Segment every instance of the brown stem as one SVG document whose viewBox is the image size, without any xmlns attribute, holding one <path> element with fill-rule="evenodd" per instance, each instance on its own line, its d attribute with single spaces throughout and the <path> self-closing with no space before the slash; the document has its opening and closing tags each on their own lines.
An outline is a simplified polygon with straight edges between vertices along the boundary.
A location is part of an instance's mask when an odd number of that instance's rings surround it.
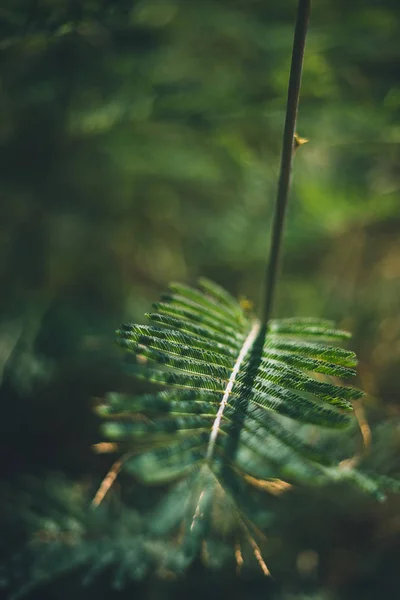
<svg viewBox="0 0 400 600">
<path fill-rule="evenodd" d="M 269 257 L 265 283 L 265 300 L 262 318 L 262 326 L 266 327 L 271 316 L 276 285 L 284 221 L 289 191 L 293 156 L 294 152 L 294 139 L 298 108 L 304 52 L 311 5 L 311 0 L 299 0 L 293 46 L 291 66 L 289 79 L 285 122 L 277 193 Z"/>
</svg>

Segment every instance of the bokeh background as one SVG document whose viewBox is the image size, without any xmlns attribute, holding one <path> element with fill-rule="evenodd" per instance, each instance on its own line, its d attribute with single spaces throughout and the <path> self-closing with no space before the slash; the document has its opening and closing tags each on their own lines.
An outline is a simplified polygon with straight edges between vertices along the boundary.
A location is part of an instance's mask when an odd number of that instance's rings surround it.
<svg viewBox="0 0 400 600">
<path fill-rule="evenodd" d="M 296 2 L 289 0 L 3 0 L 0 9 L 0 378 L 2 469 L 7 500 L 2 511 L 2 555 L 13 556 L 37 526 L 31 518 L 32 499 L 41 482 L 49 488 L 94 491 L 113 459 L 92 454 L 91 445 L 100 440 L 99 424 L 92 412 L 93 399 L 111 390 L 135 390 L 135 383 L 122 375 L 120 354 L 113 344 L 114 331 L 123 321 L 142 321 L 144 313 L 172 279 L 192 283 L 203 274 L 258 305 L 265 267 L 279 158 Z M 325 316 L 354 332 L 352 347 L 360 357 L 358 384 L 366 390 L 365 409 L 374 438 L 369 462 L 382 473 L 400 473 L 400 302 L 400 8 L 397 0 L 320 0 L 314 3 L 306 51 L 298 131 L 310 141 L 297 152 L 275 316 Z M 106 579 L 82 589 L 75 571 L 58 575 L 29 593 L 31 598 L 122 597 L 164 598 L 210 594 L 214 597 L 299 599 L 395 598 L 399 583 L 399 499 L 391 495 L 384 506 L 334 490 L 300 493 L 275 504 L 278 526 L 267 562 L 277 577 L 268 583 L 252 570 L 235 580 L 233 564 L 215 572 L 196 564 L 178 584 L 151 577 L 113 592 Z M 138 488 L 136 503 L 158 494 Z M 39 502 L 44 518 L 52 512 Z M 121 479 L 119 492 L 131 484 Z"/>
</svg>

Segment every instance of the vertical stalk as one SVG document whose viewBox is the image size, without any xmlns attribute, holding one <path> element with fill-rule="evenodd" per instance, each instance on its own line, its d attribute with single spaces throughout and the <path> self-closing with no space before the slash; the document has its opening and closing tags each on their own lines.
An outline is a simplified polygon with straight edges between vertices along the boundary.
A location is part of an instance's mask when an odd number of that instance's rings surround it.
<svg viewBox="0 0 400 600">
<path fill-rule="evenodd" d="M 265 329 L 271 316 L 276 285 L 282 239 L 282 235 L 289 191 L 294 147 L 294 139 L 298 108 L 304 52 L 311 5 L 311 0 L 299 0 L 298 5 L 288 89 L 286 113 L 281 156 L 280 169 L 273 224 L 269 258 L 266 275 L 265 286 L 265 299 L 261 325 Z"/>
</svg>

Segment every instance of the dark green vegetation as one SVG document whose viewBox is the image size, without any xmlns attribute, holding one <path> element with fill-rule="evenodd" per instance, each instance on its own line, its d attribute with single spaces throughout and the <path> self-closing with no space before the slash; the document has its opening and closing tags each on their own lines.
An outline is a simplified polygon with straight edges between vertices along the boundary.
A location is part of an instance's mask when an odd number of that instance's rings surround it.
<svg viewBox="0 0 400 600">
<path fill-rule="evenodd" d="M 396 597 L 398 584 L 398 498 L 390 496 L 382 505 L 341 484 L 312 492 L 299 489 L 276 498 L 265 495 L 257 509 L 268 533 L 265 556 L 276 582 L 263 579 L 250 551 L 239 579 L 233 579 L 232 545 L 214 539 L 207 562 L 222 569 L 216 574 L 197 563 L 177 585 L 154 577 L 155 561 L 166 552 L 159 532 L 150 530 L 155 519 L 146 519 L 166 490 L 144 487 L 123 476 L 96 512 L 87 507 L 112 460 L 91 455 L 90 444 L 100 441 L 98 421 L 91 414 L 91 399 L 113 389 L 132 396 L 151 391 L 120 374 L 120 355 L 112 350 L 113 330 L 123 321 L 136 321 L 169 280 L 193 282 L 200 273 L 220 283 L 234 295 L 258 299 L 277 173 L 295 2 L 240 1 L 38 2 L 3 0 L 0 11 L 1 61 L 0 191 L 2 424 L 3 475 L 13 486 L 2 494 L 1 557 L 20 556 L 13 564 L 18 583 L 55 579 L 36 593 L 37 598 L 112 597 L 109 582 L 122 582 L 127 597 L 170 597 L 205 595 L 264 598 L 269 590 L 279 598 L 359 598 Z M 352 347 L 360 358 L 358 385 L 368 393 L 364 403 L 373 438 L 373 448 L 362 464 L 363 470 L 392 475 L 399 474 L 399 233 L 399 10 L 397 0 L 355 2 L 323 0 L 314 3 L 303 81 L 299 132 L 311 141 L 298 153 L 276 315 L 312 315 L 331 318 L 354 333 Z M 356 452 L 360 438 L 356 428 L 323 436 L 320 449 L 339 460 Z M 82 576 L 70 568 L 80 564 L 88 580 L 100 571 L 100 583 L 81 589 Z M 69 481 L 59 480 L 52 471 L 62 471 Z M 221 509 L 217 520 L 225 531 L 224 513 Z M 128 585 L 147 573 L 148 581 Z"/>
<path fill-rule="evenodd" d="M 207 280 L 202 280 L 200 291 L 177 284 L 173 286 L 174 294 L 154 306 L 157 312 L 148 314 L 150 322 L 163 327 L 128 325 L 118 332 L 122 346 L 149 361 L 149 366 L 138 368 L 136 376 L 173 389 L 148 395 L 132 397 L 111 394 L 108 404 L 99 408 L 101 414 L 111 419 L 103 428 L 108 439 L 137 439 L 148 446 L 155 435 L 156 450 L 129 459 L 124 465 L 145 481 L 166 481 L 178 477 L 204 461 L 219 474 L 221 454 L 234 451 L 230 458 L 239 470 L 263 479 L 277 477 L 286 472 L 296 479 L 297 474 L 283 448 L 279 451 L 267 442 L 269 435 L 312 462 L 329 466 L 332 461 L 290 432 L 287 421 L 278 419 L 281 415 L 298 422 L 340 429 L 350 424 L 351 400 L 361 398 L 362 392 L 353 388 L 341 386 L 309 376 L 306 371 L 344 377 L 354 376 L 355 357 L 353 353 L 331 346 L 325 342 L 347 337 L 346 332 L 334 329 L 332 322 L 309 319 L 290 319 L 271 321 L 266 335 L 261 330 L 259 321 L 246 316 L 234 299 Z M 173 434 L 165 440 L 159 439 L 161 433 Z M 310 478 L 320 475 L 310 467 Z M 138 420 L 129 421 L 139 412 Z"/>
<path fill-rule="evenodd" d="M 378 486 L 349 465 L 338 464 L 330 456 L 297 435 L 303 423 L 341 430 L 351 423 L 348 412 L 353 410 L 352 402 L 364 395 L 359 390 L 319 379 L 317 374 L 340 377 L 354 376 L 355 354 L 327 344 L 348 337 L 346 332 L 334 329 L 332 322 L 320 319 L 293 319 L 271 320 L 266 330 L 258 320 L 250 317 L 224 289 L 202 278 L 199 290 L 176 283 L 147 316 L 153 326 L 125 325 L 118 333 L 119 343 L 140 358 L 139 365 L 133 371 L 137 377 L 168 388 L 166 390 L 134 397 L 124 394 L 110 394 L 98 411 L 108 422 L 102 427 L 106 437 L 119 442 L 119 449 L 125 448 L 124 468 L 146 483 L 163 483 L 188 477 L 188 482 L 179 485 L 179 502 L 175 488 L 171 494 L 174 500 L 167 502 L 170 527 L 183 526 L 183 539 L 178 547 L 187 563 L 198 555 L 213 533 L 212 515 L 215 502 L 222 504 L 224 512 L 231 512 L 232 527 L 243 530 L 253 545 L 257 544 L 245 523 L 251 520 L 253 505 L 244 478 L 254 478 L 257 485 L 283 478 L 289 482 L 312 486 L 341 481 L 351 481 L 378 498 L 383 499 Z M 268 569 L 261 558 L 263 570 Z"/>
</svg>

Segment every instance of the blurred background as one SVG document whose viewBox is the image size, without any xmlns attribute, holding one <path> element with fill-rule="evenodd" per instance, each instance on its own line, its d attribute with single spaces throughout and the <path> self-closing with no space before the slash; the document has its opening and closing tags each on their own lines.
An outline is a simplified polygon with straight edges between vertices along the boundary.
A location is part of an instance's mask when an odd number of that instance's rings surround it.
<svg viewBox="0 0 400 600">
<path fill-rule="evenodd" d="M 65 512 L 78 494 L 90 498 L 113 459 L 92 453 L 91 445 L 101 440 L 98 421 L 92 413 L 93 400 L 111 390 L 135 390 L 136 383 L 122 375 L 120 354 L 113 344 L 114 331 L 123 321 L 144 321 L 143 315 L 172 279 L 192 284 L 202 274 L 258 305 L 266 260 L 279 159 L 296 3 L 288 0 L 2 0 L 0 11 L 0 382 L 3 497 L 1 554 L 12 558 L 38 529 L 33 488 L 64 489 Z M 314 3 L 305 59 L 298 132 L 310 141 L 297 152 L 275 316 L 325 316 L 353 332 L 352 346 L 360 358 L 358 385 L 367 391 L 365 409 L 374 439 L 369 462 L 381 473 L 399 474 L 400 426 L 400 234 L 400 8 L 397 0 L 320 0 Z M 81 589 L 76 572 L 58 575 L 27 594 L 30 598 L 119 597 L 165 598 L 209 594 L 214 597 L 334 600 L 396 597 L 400 535 L 399 499 L 391 495 L 383 506 L 333 489 L 283 498 L 274 510 L 278 524 L 268 562 L 276 578 L 267 582 L 254 569 L 235 580 L 233 564 L 215 572 L 196 564 L 177 584 L 148 575 L 139 583 L 129 582 L 117 594 L 105 580 Z M 136 504 L 158 495 L 136 487 Z M 39 503 L 42 519 L 50 519 L 50 499 Z"/>
</svg>

